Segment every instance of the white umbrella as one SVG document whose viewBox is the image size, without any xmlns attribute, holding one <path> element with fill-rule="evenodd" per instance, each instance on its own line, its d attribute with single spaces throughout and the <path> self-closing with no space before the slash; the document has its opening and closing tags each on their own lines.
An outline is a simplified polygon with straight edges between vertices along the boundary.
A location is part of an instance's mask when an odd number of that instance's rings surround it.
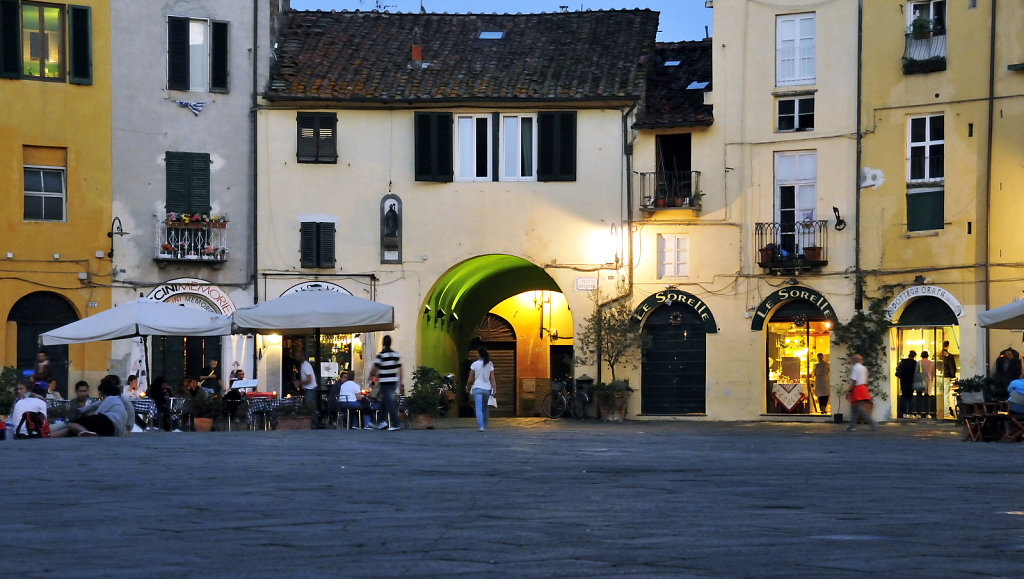
<svg viewBox="0 0 1024 579">
<path fill-rule="evenodd" d="M 296 334 L 309 332 L 343 334 L 394 329 L 394 306 L 368 300 L 339 292 L 323 290 L 307 290 L 288 294 L 248 307 L 237 309 L 232 316 L 237 331 L 251 333 L 267 333 Z"/>
<path fill-rule="evenodd" d="M 994 329 L 1024 329 L 1024 300 L 1019 300 L 996 308 L 978 313 L 979 326 Z"/>
<path fill-rule="evenodd" d="M 231 335 L 231 318 L 201 309 L 185 307 L 145 298 L 139 298 L 41 334 L 39 340 L 41 346 L 111 340 L 131 337 L 157 335 L 167 336 L 212 335 Z"/>
</svg>

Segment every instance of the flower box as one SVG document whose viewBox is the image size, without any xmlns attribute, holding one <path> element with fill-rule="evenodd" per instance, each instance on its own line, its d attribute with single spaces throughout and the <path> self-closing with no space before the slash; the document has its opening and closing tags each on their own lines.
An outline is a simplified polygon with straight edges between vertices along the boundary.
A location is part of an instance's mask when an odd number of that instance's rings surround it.
<svg viewBox="0 0 1024 579">
<path fill-rule="evenodd" d="M 212 221 L 208 223 L 208 224 L 210 228 L 226 228 L 226 222 L 218 221 Z"/>
</svg>

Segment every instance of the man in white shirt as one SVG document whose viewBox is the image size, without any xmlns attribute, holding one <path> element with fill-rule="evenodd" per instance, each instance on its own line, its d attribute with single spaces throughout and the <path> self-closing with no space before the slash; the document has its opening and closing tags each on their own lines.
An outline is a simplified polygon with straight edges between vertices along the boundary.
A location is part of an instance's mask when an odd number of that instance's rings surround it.
<svg viewBox="0 0 1024 579">
<path fill-rule="evenodd" d="M 17 429 L 14 436 L 27 434 L 27 429 L 21 422 L 23 415 L 27 412 L 40 412 L 43 416 L 47 416 L 47 406 L 45 401 L 45 397 L 48 387 L 47 383 L 39 383 L 40 386 L 25 384 L 27 392 L 26 396 L 15 403 L 9 420 Z"/>
<path fill-rule="evenodd" d="M 319 420 L 318 397 L 317 384 L 315 375 L 312 366 L 309 361 L 304 359 L 301 352 L 296 351 L 295 356 L 296 362 L 300 363 L 300 368 L 298 386 L 302 389 L 303 395 L 303 403 L 311 412 L 311 424 L 312 428 L 323 428 Z"/>
<path fill-rule="evenodd" d="M 361 388 L 355 381 L 351 380 L 348 373 L 343 371 L 339 376 L 340 385 L 337 397 L 337 407 L 342 410 L 359 410 L 363 411 L 362 417 L 363 429 L 370 430 L 376 428 L 369 415 L 371 411 L 376 410 L 375 405 L 364 405 L 362 401 L 363 395 Z"/>
</svg>

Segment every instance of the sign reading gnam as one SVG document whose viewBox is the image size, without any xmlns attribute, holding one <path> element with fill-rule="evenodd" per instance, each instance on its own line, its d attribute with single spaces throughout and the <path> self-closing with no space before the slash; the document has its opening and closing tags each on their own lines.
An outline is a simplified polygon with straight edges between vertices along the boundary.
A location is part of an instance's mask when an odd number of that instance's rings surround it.
<svg viewBox="0 0 1024 579">
<path fill-rule="evenodd" d="M 302 282 L 284 291 L 280 296 L 306 291 L 316 290 L 337 292 L 349 295 L 353 295 L 348 290 L 334 283 L 318 281 L 313 281 L 309 282 Z"/>
<path fill-rule="evenodd" d="M 195 307 L 225 315 L 231 315 L 236 308 L 230 297 L 218 286 L 210 284 L 204 280 L 192 278 L 180 278 L 168 281 L 152 290 L 146 297 L 156 300 L 174 304 L 183 304 L 189 307 Z"/>
<path fill-rule="evenodd" d="M 957 319 L 965 316 L 965 312 L 963 307 L 953 295 L 948 291 L 936 286 L 915 286 L 906 289 L 895 297 L 890 303 L 886 310 L 886 315 L 887 319 L 892 320 L 897 312 L 904 304 L 917 297 L 929 296 L 937 298 L 941 300 L 947 304 L 953 312 Z"/>
<path fill-rule="evenodd" d="M 759 305 L 752 318 L 751 331 L 760 331 L 768 315 L 774 307 L 784 302 L 797 299 L 806 301 L 811 303 L 824 315 L 834 322 L 838 322 L 833 308 L 826 298 L 818 292 L 807 288 L 794 286 L 782 288 L 772 293 Z"/>
<path fill-rule="evenodd" d="M 635 322 L 642 322 L 647 315 L 654 309 L 663 305 L 671 305 L 675 303 L 679 303 L 690 307 L 699 315 L 704 324 L 706 333 L 717 333 L 717 326 L 710 308 L 699 298 L 687 292 L 675 289 L 668 289 L 652 295 L 642 301 L 634 311 L 631 319 Z"/>
</svg>

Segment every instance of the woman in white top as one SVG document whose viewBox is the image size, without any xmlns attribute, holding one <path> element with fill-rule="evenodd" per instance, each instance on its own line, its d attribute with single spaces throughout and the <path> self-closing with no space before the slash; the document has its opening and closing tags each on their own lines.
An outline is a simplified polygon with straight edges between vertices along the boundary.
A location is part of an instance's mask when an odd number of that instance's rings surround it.
<svg viewBox="0 0 1024 579">
<path fill-rule="evenodd" d="M 489 409 L 488 405 L 489 397 L 495 394 L 495 386 L 494 367 L 490 360 L 489 354 L 486 348 L 481 346 L 478 350 L 478 359 L 471 366 L 467 385 L 467 389 L 474 398 L 476 417 L 480 432 L 486 431 L 489 415 Z"/>
</svg>

